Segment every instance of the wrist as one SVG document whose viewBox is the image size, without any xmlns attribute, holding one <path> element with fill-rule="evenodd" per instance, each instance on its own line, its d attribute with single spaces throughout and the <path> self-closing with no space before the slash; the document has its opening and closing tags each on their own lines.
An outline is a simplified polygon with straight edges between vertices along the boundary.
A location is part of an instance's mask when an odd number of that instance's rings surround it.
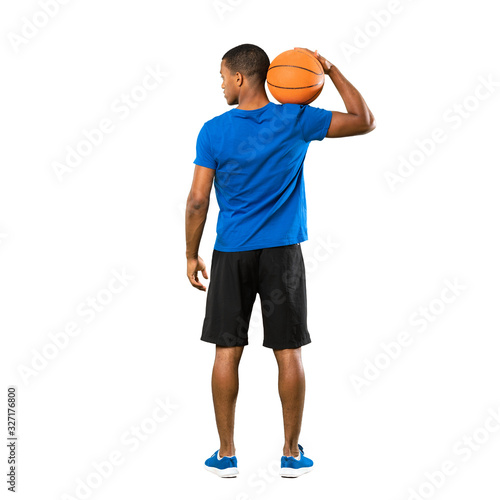
<svg viewBox="0 0 500 500">
<path fill-rule="evenodd" d="M 325 75 L 332 77 L 332 76 L 334 72 L 337 68 L 332 64 L 330 64 L 329 68 L 324 71 L 325 73 Z"/>
</svg>

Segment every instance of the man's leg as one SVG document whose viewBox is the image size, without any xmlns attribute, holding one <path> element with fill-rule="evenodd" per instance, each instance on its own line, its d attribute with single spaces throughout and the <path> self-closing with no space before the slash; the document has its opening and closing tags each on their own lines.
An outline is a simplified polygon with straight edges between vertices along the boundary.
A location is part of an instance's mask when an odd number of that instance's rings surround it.
<svg viewBox="0 0 500 500">
<path fill-rule="evenodd" d="M 284 430 L 285 440 L 283 451 L 283 456 L 290 456 L 299 457 L 298 441 L 301 428 L 305 394 L 305 378 L 301 356 L 301 347 L 298 348 L 273 350 L 278 363 L 279 371 L 278 387 L 283 411 Z"/>
<path fill-rule="evenodd" d="M 216 345 L 216 352 L 214 365 L 212 375 L 212 390 L 216 422 L 220 439 L 220 447 L 219 454 L 221 457 L 235 455 L 234 439 L 234 431 L 235 409 L 239 385 L 238 374 L 238 368 L 244 346 L 225 347 Z"/>
</svg>

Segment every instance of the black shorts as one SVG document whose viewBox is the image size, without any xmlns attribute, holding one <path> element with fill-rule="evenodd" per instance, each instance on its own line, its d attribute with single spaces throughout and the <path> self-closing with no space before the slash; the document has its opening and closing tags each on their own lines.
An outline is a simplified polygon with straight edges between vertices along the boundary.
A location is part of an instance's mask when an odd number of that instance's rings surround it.
<svg viewBox="0 0 500 500">
<path fill-rule="evenodd" d="M 201 340 L 223 346 L 243 346 L 248 344 L 249 323 L 256 294 L 260 296 L 264 331 L 263 346 L 275 349 L 296 348 L 312 342 L 307 327 L 307 308 L 305 268 L 300 243 L 290 245 L 238 252 L 224 252 L 213 250 L 210 278 L 207 294 L 206 311 L 202 332 Z"/>
</svg>

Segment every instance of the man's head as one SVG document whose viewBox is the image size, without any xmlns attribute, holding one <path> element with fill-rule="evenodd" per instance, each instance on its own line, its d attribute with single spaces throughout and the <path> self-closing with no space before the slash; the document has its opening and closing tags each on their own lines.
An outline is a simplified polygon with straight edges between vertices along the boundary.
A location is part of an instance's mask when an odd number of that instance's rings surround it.
<svg viewBox="0 0 500 500">
<path fill-rule="evenodd" d="M 244 44 L 233 48 L 224 55 L 221 63 L 222 89 L 224 89 L 224 94 L 229 105 L 238 104 L 240 93 L 242 89 L 257 91 L 261 89 L 265 92 L 264 85 L 270 63 L 268 56 L 262 49 L 257 46 L 250 44 Z"/>
</svg>

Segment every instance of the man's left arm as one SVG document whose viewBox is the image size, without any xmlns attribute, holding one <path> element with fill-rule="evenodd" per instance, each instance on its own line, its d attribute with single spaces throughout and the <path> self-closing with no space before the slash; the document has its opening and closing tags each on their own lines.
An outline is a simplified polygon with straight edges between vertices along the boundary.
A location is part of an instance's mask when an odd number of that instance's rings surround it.
<svg viewBox="0 0 500 500">
<path fill-rule="evenodd" d="M 204 261 L 198 254 L 199 247 L 209 207 L 210 195 L 213 183 L 213 179 L 215 174 L 215 169 L 195 165 L 193 181 L 188 197 L 186 205 L 186 247 L 187 269 L 187 276 L 193 287 L 206 292 L 206 287 L 199 281 L 198 274 L 199 270 L 205 279 L 208 279 L 208 275 Z"/>
</svg>

